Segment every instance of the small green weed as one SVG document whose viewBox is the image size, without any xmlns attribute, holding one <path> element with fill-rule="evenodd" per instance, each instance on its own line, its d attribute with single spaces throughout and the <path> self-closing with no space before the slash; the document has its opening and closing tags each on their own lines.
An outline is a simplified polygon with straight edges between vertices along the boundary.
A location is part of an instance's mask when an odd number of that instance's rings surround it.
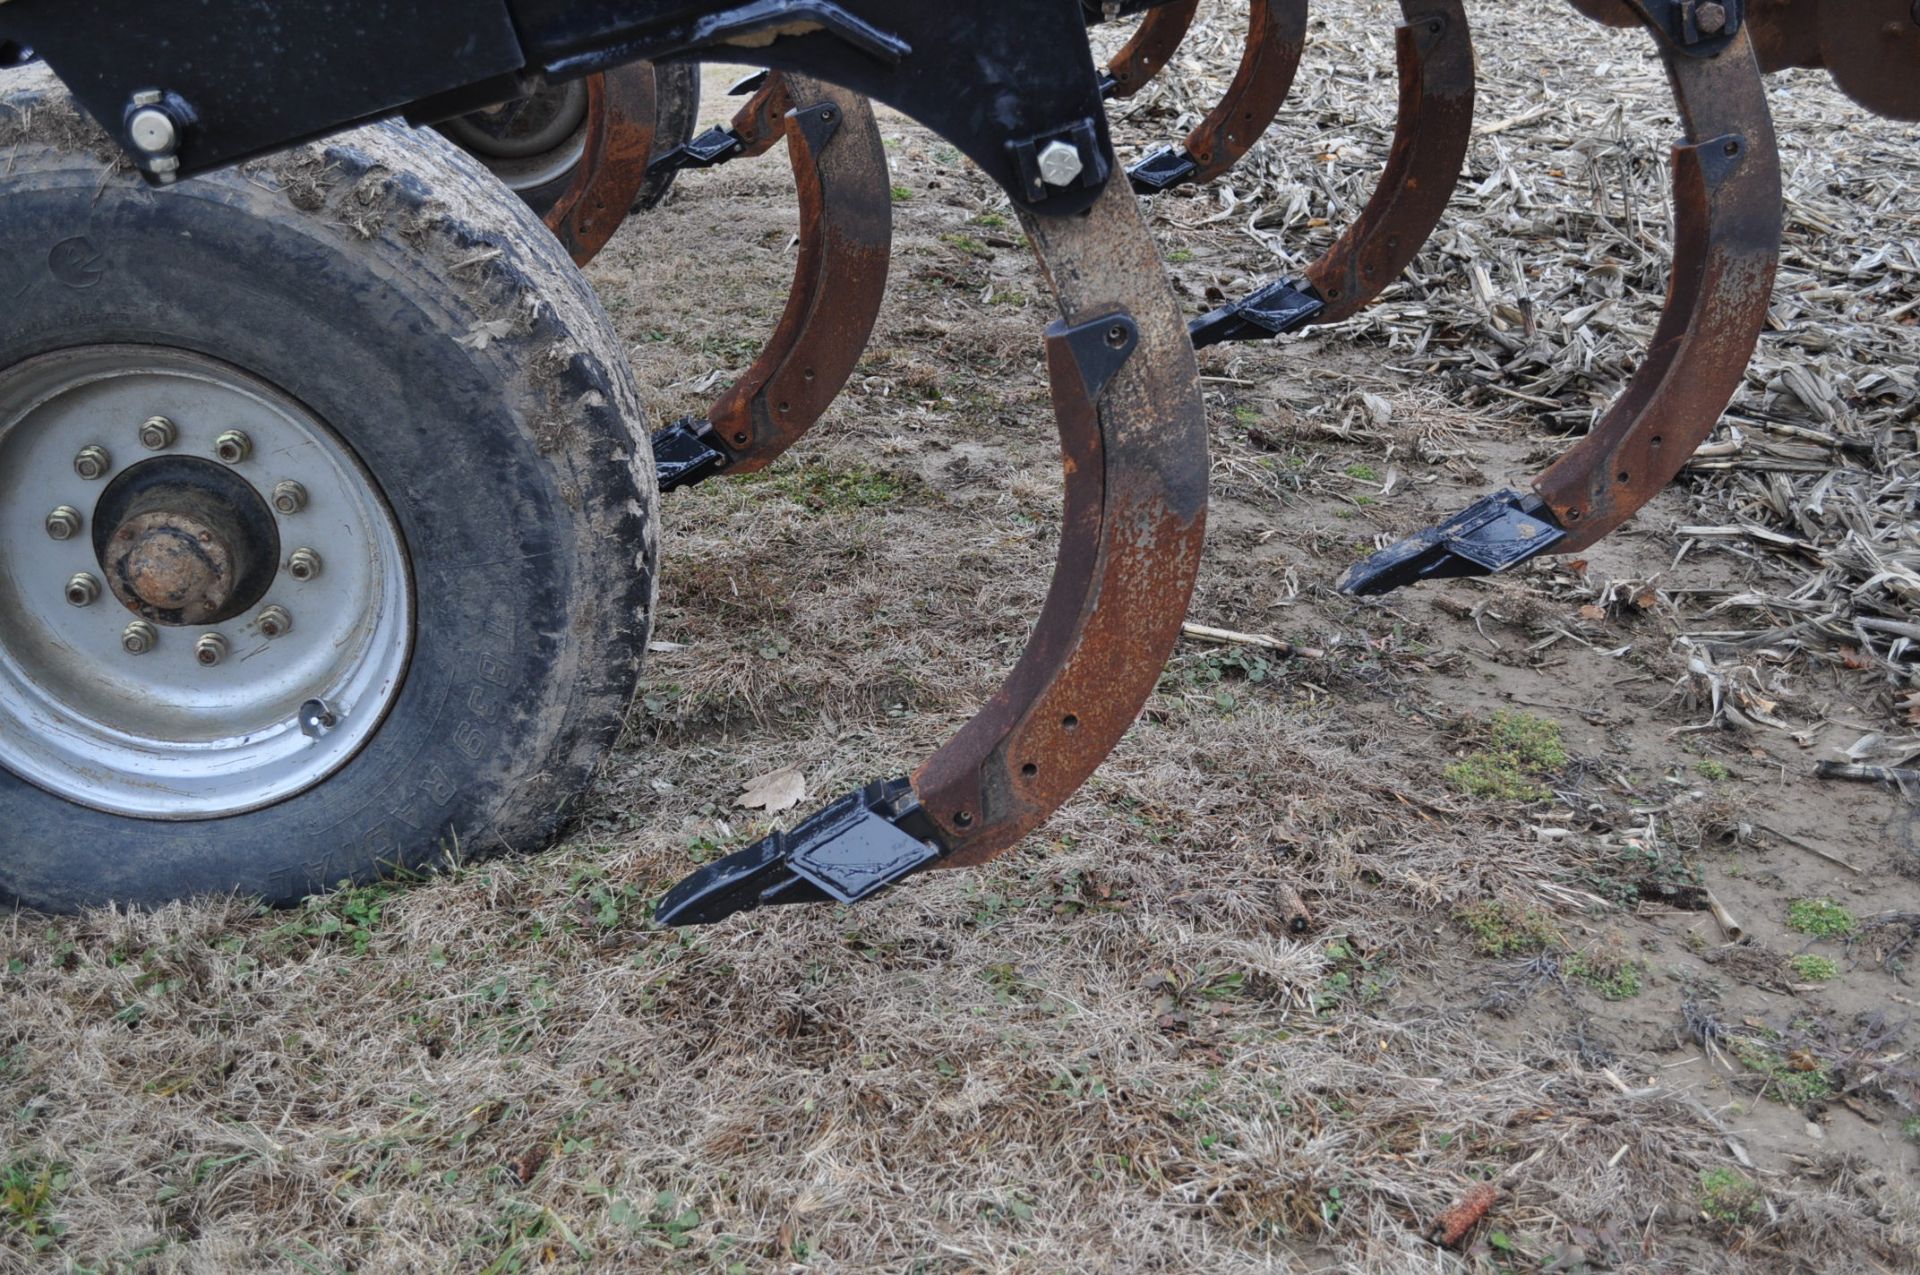
<svg viewBox="0 0 1920 1275">
<path fill-rule="evenodd" d="M 1729 768 L 1717 760 L 1709 759 L 1703 759 L 1697 763 L 1695 769 L 1704 778 L 1711 782 L 1725 782 L 1733 776 Z"/>
<path fill-rule="evenodd" d="M 1210 651 L 1191 661 L 1183 660 L 1171 665 L 1161 675 L 1159 690 L 1173 692 L 1185 689 L 1198 690 L 1211 694 L 1216 707 L 1226 714 L 1239 707 L 1240 697 L 1230 686 L 1234 681 L 1256 686 L 1268 683 L 1273 671 L 1272 662 L 1252 649 L 1229 648 Z"/>
<path fill-rule="evenodd" d="M 0 1167 L 0 1229 L 22 1234 L 35 1251 L 44 1251 L 56 1243 L 67 1228 L 52 1216 L 55 1200 L 66 1188 L 69 1178 L 67 1166 L 23 1158 Z"/>
<path fill-rule="evenodd" d="M 1551 918 L 1545 914 L 1502 900 L 1484 900 L 1467 905 L 1455 914 L 1455 920 L 1471 933 L 1483 954 L 1496 957 L 1522 955 L 1564 945 L 1563 935 Z"/>
<path fill-rule="evenodd" d="M 1850 938 L 1858 934 L 1860 927 L 1858 919 L 1845 907 L 1825 898 L 1795 900 L 1789 903 L 1787 924 L 1790 929 L 1821 939 Z"/>
<path fill-rule="evenodd" d="M 1014 1189 L 1003 1201 L 982 1206 L 985 1215 L 1001 1225 L 1015 1226 L 1033 1221 L 1036 1216 L 1035 1198 L 1030 1192 Z"/>
<path fill-rule="evenodd" d="M 915 197 L 913 192 L 910 188 L 900 185 L 893 185 L 890 190 L 892 202 L 899 203 L 909 202 Z"/>
<path fill-rule="evenodd" d="M 675 1195 L 664 1192 L 657 1195 L 650 1208 L 643 1210 L 625 1197 L 608 1195 L 608 1220 L 636 1235 L 648 1236 L 675 1250 L 687 1248 L 693 1242 L 691 1233 L 702 1225 L 703 1217 L 696 1208 L 682 1206 Z"/>
<path fill-rule="evenodd" d="M 1560 963 L 1563 972 L 1590 987 L 1607 1000 L 1620 1001 L 1637 997 L 1643 989 L 1645 966 L 1637 961 L 1626 961 L 1604 952 L 1571 954 Z"/>
<path fill-rule="evenodd" d="M 1378 1001 L 1385 995 L 1392 980 L 1389 972 L 1361 952 L 1349 938 L 1328 941 L 1323 949 L 1332 966 L 1312 998 L 1313 1009 L 1323 1018 L 1330 1017 L 1335 1010 L 1347 1003 L 1365 1005 Z"/>
<path fill-rule="evenodd" d="M 1764 1078 L 1762 1094 L 1790 1107 L 1799 1108 L 1831 1098 L 1836 1091 L 1827 1071 L 1811 1059 L 1800 1061 L 1787 1057 L 1760 1041 L 1749 1038 L 1735 1042 L 1732 1051 L 1736 1059 L 1749 1071 Z"/>
<path fill-rule="evenodd" d="M 1734 1226 L 1760 1213 L 1763 1207 L 1758 1187 L 1738 1170 L 1727 1167 L 1719 1167 L 1700 1172 L 1697 1199 L 1702 1213 L 1711 1220 L 1729 1226 Z"/>
<path fill-rule="evenodd" d="M 268 933 L 268 939 L 294 937 L 346 943 L 355 955 L 366 955 L 383 923 L 385 906 L 402 888 L 389 882 L 355 887 L 344 881 L 334 894 L 310 896 L 291 918 Z"/>
<path fill-rule="evenodd" d="M 780 467 L 759 475 L 750 475 L 739 481 L 764 483 L 781 494 L 813 511 L 840 513 L 885 506 L 897 502 L 905 492 L 905 484 L 893 477 L 863 466 L 836 468 L 823 465 L 806 465 L 798 467 Z"/>
<path fill-rule="evenodd" d="M 1815 954 L 1807 953 L 1794 956 L 1789 963 L 1794 974 L 1800 978 L 1810 982 L 1826 982 L 1838 977 L 1840 970 L 1838 963 L 1833 959 Z"/>
<path fill-rule="evenodd" d="M 1445 778 L 1456 788 L 1474 797 L 1524 801 L 1546 800 L 1552 793 L 1535 780 L 1562 770 L 1568 761 L 1558 722 L 1524 713 L 1504 710 L 1495 714 L 1486 733 L 1486 745 L 1445 768 Z"/>
<path fill-rule="evenodd" d="M 1378 473 L 1374 468 L 1368 465 L 1359 463 L 1348 466 L 1345 470 L 1347 476 L 1356 480 L 1371 482 L 1378 481 Z"/>
</svg>

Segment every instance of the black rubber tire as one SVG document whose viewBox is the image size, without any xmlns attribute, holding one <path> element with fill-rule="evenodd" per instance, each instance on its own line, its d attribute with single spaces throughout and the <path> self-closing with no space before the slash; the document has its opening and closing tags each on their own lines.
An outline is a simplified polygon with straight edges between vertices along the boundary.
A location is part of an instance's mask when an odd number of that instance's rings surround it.
<svg viewBox="0 0 1920 1275">
<path fill-rule="evenodd" d="M 320 785 L 270 808 L 222 819 L 173 822 L 131 819 L 72 804 L 0 770 L 0 900 L 55 910 L 234 891 L 283 906 L 335 885 L 489 852 L 545 846 L 585 787 L 620 726 L 639 676 L 655 594 L 657 493 L 645 418 L 622 350 L 585 280 L 519 200 L 438 134 L 384 124 L 160 191 L 145 188 L 42 68 L 24 68 L 0 83 L 0 141 L 9 157 L 0 206 L 0 280 L 10 305 L 0 332 L 0 364 L 88 342 L 155 342 L 193 349 L 247 369 L 294 395 L 352 445 L 395 511 L 411 558 L 417 622 L 411 667 L 382 727 L 356 757 Z"/>
</svg>

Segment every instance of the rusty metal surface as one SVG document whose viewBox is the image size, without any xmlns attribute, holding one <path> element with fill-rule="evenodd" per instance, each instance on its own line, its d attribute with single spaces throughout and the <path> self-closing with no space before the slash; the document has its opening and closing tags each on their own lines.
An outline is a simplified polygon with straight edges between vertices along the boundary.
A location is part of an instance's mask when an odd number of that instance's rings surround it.
<svg viewBox="0 0 1920 1275">
<path fill-rule="evenodd" d="M 1769 73 L 1789 68 L 1827 69 L 1842 92 L 1878 115 L 1909 121 L 1920 120 L 1920 13 L 1913 0 L 1747 0 L 1746 24 L 1760 68 Z M 1568 0 L 1581 13 L 1610 26 L 1637 26 L 1640 20 L 1622 0 Z"/>
<path fill-rule="evenodd" d="M 588 79 L 589 96 L 585 148 L 574 180 L 543 218 L 578 266 L 589 263 L 613 236 L 635 203 L 646 179 L 654 148 L 656 107 L 653 66 L 638 62 Z"/>
<path fill-rule="evenodd" d="M 1199 184 L 1211 181 L 1230 170 L 1265 133 L 1287 98 L 1303 55 L 1308 9 L 1307 0 L 1255 0 L 1251 6 L 1247 44 L 1234 80 L 1216 108 L 1188 135 L 1183 149 L 1195 162 L 1198 170 L 1188 179 Z"/>
<path fill-rule="evenodd" d="M 1055 577 L 1038 623 L 1016 668 L 986 707 L 912 776 L 915 792 L 951 852 L 941 866 L 977 865 L 1017 843 L 1074 793 L 1123 736 L 1155 687 L 1186 615 L 1203 545 L 1208 472 L 1206 425 L 1191 343 L 1133 196 L 1116 181 L 1085 218 L 1026 219 L 1025 225 L 1069 324 L 1118 313 L 1132 317 L 1139 343 L 1097 403 L 1090 399 L 1070 348 L 1050 332 L 1048 360 L 1066 475 L 1066 505 Z"/>
<path fill-rule="evenodd" d="M 716 403 L 708 415 L 716 438 L 732 455 L 730 472 L 750 472 L 765 467 L 797 441 L 828 409 L 858 364 L 883 303 L 890 261 L 892 230 L 891 192 L 885 150 L 869 102 L 859 95 L 800 75 L 776 76 L 769 80 L 770 101 L 788 105 L 778 118 L 781 134 L 788 137 L 800 208 L 799 254 L 787 305 L 772 337 L 747 372 Z M 750 110 L 763 120 L 769 107 L 757 97 L 733 124 L 737 130 Z"/>
<path fill-rule="evenodd" d="M 1763 84 L 1749 37 L 1744 30 L 1721 56 L 1708 60 L 1666 58 L 1687 140 L 1673 152 L 1675 216 L 1674 265 L 1665 306 L 1645 359 L 1624 391 L 1591 432 L 1534 482 L 1534 487 L 1570 534 L 1557 552 L 1583 549 L 1623 523 L 1673 479 L 1712 430 L 1743 377 L 1765 320 L 1778 258 L 1783 208 L 1778 156 Z"/>
<path fill-rule="evenodd" d="M 729 126 L 742 142 L 738 157 L 744 158 L 762 155 L 787 136 L 786 116 L 794 107 L 788 77 L 773 71 L 736 113 Z"/>
<path fill-rule="evenodd" d="M 229 603 L 236 575 L 234 554 L 215 519 L 198 517 L 188 510 L 156 509 L 130 517 L 115 530 L 103 560 L 111 591 L 129 609 L 146 618 L 180 624 L 202 624 L 219 614 Z"/>
<path fill-rule="evenodd" d="M 1747 18 L 1758 62 L 1763 72 L 1774 72 L 1789 68 L 1819 68 L 1824 65 L 1817 18 L 1817 0 L 1748 0 Z"/>
<path fill-rule="evenodd" d="M 1112 98 L 1129 99 L 1146 87 L 1167 65 L 1185 38 L 1195 19 L 1199 0 L 1174 0 L 1174 2 L 1149 10 L 1130 39 L 1108 64 L 1107 73 L 1113 82 Z"/>
<path fill-rule="evenodd" d="M 1461 173 L 1471 135 L 1476 94 L 1471 34 L 1463 0 L 1402 0 L 1403 22 L 1395 29 L 1400 91 L 1395 133 L 1386 167 L 1371 198 L 1354 223 L 1324 255 L 1305 270 L 1306 277 L 1327 305 L 1313 322 L 1328 323 L 1347 318 L 1371 302 L 1406 269 L 1442 218 Z"/>
<path fill-rule="evenodd" d="M 1585 16 L 1604 25 L 1621 28 L 1631 28 L 1641 25 L 1641 18 L 1622 0 L 1567 0 L 1570 5 Z"/>
<path fill-rule="evenodd" d="M 1878 115 L 1909 121 L 1920 120 L 1920 11 L 1911 0 L 1820 0 L 1814 8 L 1818 16 L 1819 41 L 1824 63 L 1840 90 Z"/>
</svg>

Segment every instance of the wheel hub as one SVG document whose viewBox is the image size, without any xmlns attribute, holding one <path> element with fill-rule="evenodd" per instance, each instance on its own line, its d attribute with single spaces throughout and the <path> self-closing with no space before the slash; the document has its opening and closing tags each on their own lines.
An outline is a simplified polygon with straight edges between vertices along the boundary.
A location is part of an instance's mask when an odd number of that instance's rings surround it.
<svg viewBox="0 0 1920 1275">
<path fill-rule="evenodd" d="M 531 96 L 450 119 L 439 126 L 451 140 L 477 157 L 514 192 L 526 192 L 558 179 L 579 162 L 584 152 L 588 96 L 583 80 L 544 87 Z"/>
<path fill-rule="evenodd" d="M 165 626 L 193 626 L 222 623 L 252 608 L 270 587 L 280 555 L 280 537 L 267 501 L 243 478 L 217 463 L 198 458 L 170 456 L 147 461 L 126 470 L 104 492 L 94 512 L 95 549 L 109 588 L 124 606 L 139 616 Z"/>
<path fill-rule="evenodd" d="M 403 683 L 412 643 L 412 596 L 404 540 L 375 482 L 333 430 L 285 392 L 219 360 L 163 347 L 102 345 L 60 351 L 0 371 L 0 767 L 76 803 L 135 817 L 187 820 L 236 814 L 294 797 L 347 763 L 371 739 Z"/>
<path fill-rule="evenodd" d="M 198 623 L 210 619 L 228 598 L 232 555 L 224 540 L 185 515 L 156 511 L 128 521 L 114 534 L 107 567 L 115 594 L 134 611 L 143 615 L 172 614 L 185 622 Z"/>
</svg>

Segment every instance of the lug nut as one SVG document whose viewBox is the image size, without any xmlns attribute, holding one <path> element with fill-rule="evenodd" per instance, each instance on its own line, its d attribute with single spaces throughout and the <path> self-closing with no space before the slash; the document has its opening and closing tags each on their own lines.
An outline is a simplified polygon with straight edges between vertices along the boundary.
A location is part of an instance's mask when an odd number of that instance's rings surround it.
<svg viewBox="0 0 1920 1275">
<path fill-rule="evenodd" d="M 307 492 L 301 483 L 291 480 L 284 480 L 276 484 L 272 494 L 272 502 L 276 511 L 283 515 L 291 516 L 302 511 L 307 503 Z"/>
<path fill-rule="evenodd" d="M 157 644 L 159 634 L 155 626 L 144 620 L 135 620 L 129 624 L 123 632 L 122 642 L 123 650 L 130 655 L 139 656 L 151 652 Z"/>
<path fill-rule="evenodd" d="M 64 541 L 72 538 L 80 532 L 82 525 L 80 512 L 67 504 L 58 507 L 46 517 L 45 526 L 48 536 L 57 541 Z"/>
<path fill-rule="evenodd" d="M 321 570 L 321 559 L 313 549 L 303 547 L 295 550 L 289 559 L 287 567 L 288 573 L 294 580 L 304 583 L 316 578 Z"/>
<path fill-rule="evenodd" d="M 109 454 L 102 446 L 90 445 L 81 450 L 76 456 L 74 462 L 74 469 L 77 475 L 84 480 L 91 481 L 100 479 L 108 472 L 111 463 Z"/>
<path fill-rule="evenodd" d="M 177 438 L 177 429 L 173 422 L 164 416 L 157 415 L 150 418 L 140 426 L 138 438 L 143 447 L 155 451 L 165 450 L 173 445 Z"/>
<path fill-rule="evenodd" d="M 252 444 L 248 434 L 238 430 L 231 430 L 221 434 L 215 441 L 214 449 L 216 457 L 225 464 L 237 465 L 247 460 L 252 453 Z"/>
<path fill-rule="evenodd" d="M 291 630 L 293 622 L 290 613 L 278 605 L 272 605 L 265 608 L 260 614 L 257 624 L 260 634 L 269 639 L 275 639 L 283 636 Z"/>
<path fill-rule="evenodd" d="M 74 607 L 86 607 L 91 605 L 99 598 L 101 591 L 101 582 L 89 572 L 80 572 L 71 577 L 65 591 L 66 600 Z"/>
<path fill-rule="evenodd" d="M 210 632 L 203 635 L 197 640 L 195 648 L 195 657 L 198 664 L 204 667 L 212 667 L 221 663 L 229 652 L 229 642 L 221 633 Z"/>
</svg>

